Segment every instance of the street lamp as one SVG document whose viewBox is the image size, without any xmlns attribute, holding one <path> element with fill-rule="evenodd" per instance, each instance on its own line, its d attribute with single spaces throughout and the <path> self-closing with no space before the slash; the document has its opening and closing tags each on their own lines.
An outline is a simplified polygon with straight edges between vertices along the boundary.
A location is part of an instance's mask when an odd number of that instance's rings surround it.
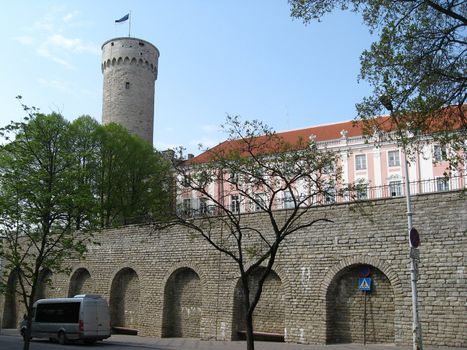
<svg viewBox="0 0 467 350">
<path fill-rule="evenodd" d="M 413 321 L 412 325 L 413 339 L 413 350 L 423 350 L 421 327 L 418 306 L 418 302 L 417 281 L 419 253 L 418 247 L 420 243 L 418 232 L 413 226 L 412 215 L 413 215 L 410 191 L 410 183 L 408 167 L 408 161 L 405 143 L 402 140 L 402 131 L 398 127 L 397 131 L 400 138 L 404 155 L 405 196 L 406 200 L 407 214 L 408 234 L 410 250 L 410 270 L 412 299 L 412 311 Z M 379 98 L 381 103 L 390 113 L 391 118 L 393 118 L 393 105 L 389 96 L 384 95 Z"/>
</svg>

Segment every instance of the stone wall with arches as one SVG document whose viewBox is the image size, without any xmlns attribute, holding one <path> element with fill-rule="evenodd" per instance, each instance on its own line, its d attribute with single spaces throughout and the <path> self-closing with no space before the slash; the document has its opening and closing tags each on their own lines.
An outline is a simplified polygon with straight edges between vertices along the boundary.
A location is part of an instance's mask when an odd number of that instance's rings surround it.
<svg viewBox="0 0 467 350">
<path fill-rule="evenodd" d="M 412 341 L 411 296 L 405 201 L 401 197 L 369 202 L 358 208 L 345 205 L 318 207 L 308 218 L 327 217 L 332 223 L 320 223 L 286 240 L 265 286 L 263 297 L 258 307 L 256 320 L 257 330 L 283 336 L 286 342 L 317 344 L 363 341 L 363 294 L 357 288 L 358 273 L 362 267 L 369 267 L 374 287 L 368 296 L 367 341 L 373 343 L 394 343 L 407 346 Z M 229 340 L 238 338 L 238 271 L 232 261 L 183 228 L 154 232 L 150 226 L 131 226 L 103 231 L 97 235 L 101 245 L 89 246 L 84 260 L 70 262 L 71 274 L 47 275 L 52 280 L 46 296 L 63 297 L 76 293 L 94 293 L 103 295 L 113 307 L 114 326 L 137 330 L 139 335 L 162 337 L 179 336 L 206 339 Z M 467 346 L 465 299 L 467 287 L 465 266 L 467 246 L 467 200 L 462 192 L 447 192 L 414 197 L 414 222 L 421 236 L 418 288 L 424 343 L 430 345 Z M 251 214 L 244 217 L 267 231 L 267 219 L 260 214 Z M 2 319 L 9 319 L 14 311 L 11 298 L 4 300 Z"/>
</svg>

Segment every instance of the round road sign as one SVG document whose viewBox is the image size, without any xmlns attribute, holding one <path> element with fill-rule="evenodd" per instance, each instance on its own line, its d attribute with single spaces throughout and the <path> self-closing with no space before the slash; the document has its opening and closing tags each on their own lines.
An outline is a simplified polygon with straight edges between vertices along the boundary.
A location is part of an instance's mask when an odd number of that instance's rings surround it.
<svg viewBox="0 0 467 350">
<path fill-rule="evenodd" d="M 413 227 L 410 231 L 410 235 L 409 235 L 411 247 L 416 248 L 418 248 L 420 245 L 420 239 L 418 231 L 414 228 Z"/>
<path fill-rule="evenodd" d="M 369 277 L 370 273 L 370 267 L 367 265 L 363 265 L 365 266 L 361 266 L 359 272 L 359 276 L 360 278 L 364 278 Z"/>
</svg>

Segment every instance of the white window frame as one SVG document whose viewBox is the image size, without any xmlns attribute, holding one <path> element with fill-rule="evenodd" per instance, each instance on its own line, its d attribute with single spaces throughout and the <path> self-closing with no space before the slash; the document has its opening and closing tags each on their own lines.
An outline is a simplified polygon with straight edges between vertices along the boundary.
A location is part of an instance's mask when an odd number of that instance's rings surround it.
<svg viewBox="0 0 467 350">
<path fill-rule="evenodd" d="M 388 162 L 388 167 L 393 167 L 400 166 L 401 162 L 400 161 L 400 151 L 398 150 L 391 150 L 387 152 Z M 398 156 L 396 157 L 392 157 L 391 155 Z"/>
<path fill-rule="evenodd" d="M 365 179 L 361 179 L 361 178 L 356 180 L 356 199 L 359 200 L 367 200 L 368 198 L 368 189 L 369 185 L 367 180 Z"/>
<path fill-rule="evenodd" d="M 254 211 L 260 211 L 262 210 L 261 206 L 256 202 L 261 202 L 260 201 L 263 203 L 263 207 L 267 206 L 266 205 L 266 202 L 265 193 L 256 193 L 254 196 L 255 201 L 254 204 Z"/>
<path fill-rule="evenodd" d="M 367 158 L 366 154 L 356 154 L 354 160 L 355 158 L 355 170 L 359 171 L 360 170 L 366 170 L 367 168 Z M 356 160 L 358 159 L 362 161 L 360 161 Z"/>
<path fill-rule="evenodd" d="M 435 161 L 439 162 L 443 161 L 447 159 L 447 150 L 445 146 L 438 145 L 434 145 L 433 148 L 433 157 Z"/>
<path fill-rule="evenodd" d="M 330 186 L 325 190 L 324 197 L 325 204 L 332 204 L 336 203 L 336 196 L 337 192 L 335 186 Z"/>
<path fill-rule="evenodd" d="M 238 194 L 235 194 L 230 196 L 230 209 L 232 213 L 239 213 L 240 211 L 240 198 Z"/>
<path fill-rule="evenodd" d="M 438 192 L 442 192 L 449 191 L 449 179 L 445 177 L 437 177 L 436 180 L 436 189 Z"/>
<path fill-rule="evenodd" d="M 200 197 L 199 200 L 199 213 L 202 215 L 204 215 L 208 213 L 208 208 L 207 201 L 208 203 L 208 198 L 204 197 Z"/>
<path fill-rule="evenodd" d="M 237 184 L 237 186 L 240 182 L 240 177 L 238 173 L 235 173 L 231 172 L 229 176 L 229 180 L 233 186 L 234 185 Z"/>
<path fill-rule="evenodd" d="M 187 215 L 191 215 L 192 213 L 192 199 L 190 198 L 184 198 L 182 204 L 182 209 L 184 214 Z"/>
<path fill-rule="evenodd" d="M 292 197 L 292 193 L 289 191 L 284 191 L 283 204 L 283 208 L 286 209 L 291 209 L 295 207 L 295 204 Z"/>
<path fill-rule="evenodd" d="M 335 172 L 336 166 L 335 162 L 333 161 L 330 163 L 323 167 L 323 173 L 329 175 L 333 174 Z"/>
<path fill-rule="evenodd" d="M 389 191 L 389 195 L 392 197 L 398 197 L 403 195 L 402 188 L 402 181 L 398 180 L 392 180 L 391 182 L 390 180 L 388 185 Z"/>
<path fill-rule="evenodd" d="M 185 187 L 189 187 L 191 182 L 191 178 L 190 174 L 184 174 L 182 178 L 182 186 Z"/>
</svg>

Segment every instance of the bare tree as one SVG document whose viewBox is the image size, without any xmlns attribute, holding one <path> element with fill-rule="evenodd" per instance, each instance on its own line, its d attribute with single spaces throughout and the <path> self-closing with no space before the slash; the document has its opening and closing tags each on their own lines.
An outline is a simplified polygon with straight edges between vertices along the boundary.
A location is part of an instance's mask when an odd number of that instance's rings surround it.
<svg viewBox="0 0 467 350">
<path fill-rule="evenodd" d="M 253 316 L 261 295 L 264 283 L 272 269 L 284 241 L 292 235 L 302 233 L 318 222 L 330 222 L 326 217 L 312 218 L 308 214 L 320 203 L 333 203 L 337 195 L 344 192 L 336 187 L 340 178 L 339 162 L 335 154 L 326 150 L 318 150 L 314 140 L 296 140 L 290 143 L 274 132 L 266 125 L 258 121 L 240 121 L 238 117 L 228 117 L 224 128 L 228 134 L 228 140 L 195 158 L 174 165 L 178 188 L 179 202 L 176 213 L 165 222 L 153 223 L 156 230 L 176 225 L 187 227 L 193 235 L 201 237 L 211 246 L 231 259 L 236 265 L 240 274 L 240 286 L 243 296 L 243 310 L 248 350 L 254 349 Z M 263 226 L 258 225 L 247 212 L 262 214 Z M 191 198 L 196 198 L 197 204 L 191 206 Z M 259 276 L 253 283 L 252 275 Z M 218 185 L 214 191 L 213 183 Z M 220 230 L 228 234 L 221 235 Z"/>
</svg>

